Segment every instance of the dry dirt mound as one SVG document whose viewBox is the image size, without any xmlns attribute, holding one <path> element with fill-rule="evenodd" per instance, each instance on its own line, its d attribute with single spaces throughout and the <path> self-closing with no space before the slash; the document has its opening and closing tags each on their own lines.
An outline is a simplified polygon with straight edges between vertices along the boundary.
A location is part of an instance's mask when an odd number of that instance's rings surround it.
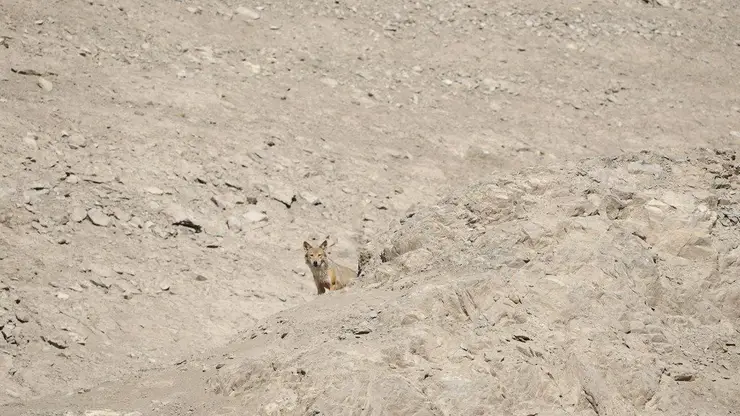
<svg viewBox="0 0 740 416">
<path fill-rule="evenodd" d="M 223 368 L 211 382 L 216 393 L 243 395 L 242 402 L 253 413 L 280 410 L 318 414 L 349 414 L 363 409 L 365 414 L 669 414 L 679 409 L 686 414 L 730 414 L 738 408 L 737 387 L 732 380 L 740 369 L 738 339 L 740 300 L 740 232 L 737 227 L 738 198 L 735 191 L 740 171 L 734 155 L 708 153 L 703 157 L 679 160 L 648 153 L 614 159 L 589 161 L 561 169 L 536 169 L 473 186 L 433 207 L 412 214 L 393 230 L 379 257 L 381 264 L 367 273 L 361 286 L 393 289 L 383 303 L 365 301 L 355 308 L 348 303 L 318 313 L 332 325 L 313 318 L 308 326 L 299 313 L 281 316 L 264 327 L 271 335 L 254 332 L 250 357 Z M 253 352 L 260 344 L 274 349 Z M 353 301 L 363 296 L 356 287 Z"/>
<path fill-rule="evenodd" d="M 610 415 L 684 414 L 729 415 L 738 408 L 738 388 L 733 379 L 740 369 L 738 338 L 740 299 L 740 233 L 738 222 L 740 167 L 733 154 L 704 151 L 700 157 L 685 158 L 643 153 L 618 158 L 586 160 L 573 165 L 531 169 L 476 184 L 436 204 L 410 213 L 397 222 L 371 253 L 362 280 L 345 291 L 332 293 L 259 322 L 253 330 L 203 360 L 196 357 L 165 373 L 148 375 L 123 385 L 107 386 L 84 396 L 52 404 L 57 409 L 113 409 L 175 415 L 187 409 L 198 414 L 421 414 Z M 143 397 L 127 403 L 127 397 Z"/>
</svg>

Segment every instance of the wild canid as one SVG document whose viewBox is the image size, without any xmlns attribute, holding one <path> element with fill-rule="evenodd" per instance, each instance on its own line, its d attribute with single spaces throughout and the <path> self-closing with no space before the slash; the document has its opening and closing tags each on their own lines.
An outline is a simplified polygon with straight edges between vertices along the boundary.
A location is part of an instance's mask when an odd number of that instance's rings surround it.
<svg viewBox="0 0 740 416">
<path fill-rule="evenodd" d="M 317 289 L 319 295 L 323 294 L 327 290 L 338 290 L 348 285 L 357 275 L 355 271 L 347 267 L 338 264 L 329 259 L 326 254 L 327 242 L 325 239 L 318 247 L 314 247 L 306 241 L 302 242 L 305 250 L 305 260 L 312 273 Z"/>
</svg>

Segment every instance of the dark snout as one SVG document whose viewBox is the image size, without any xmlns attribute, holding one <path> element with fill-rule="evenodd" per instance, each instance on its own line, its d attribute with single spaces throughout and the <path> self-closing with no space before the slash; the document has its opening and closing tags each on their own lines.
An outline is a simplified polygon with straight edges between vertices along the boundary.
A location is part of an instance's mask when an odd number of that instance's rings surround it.
<svg viewBox="0 0 740 416">
<path fill-rule="evenodd" d="M 312 264 L 314 267 L 318 267 L 319 265 L 319 261 L 315 260 L 314 261 L 313 259 Z"/>
</svg>

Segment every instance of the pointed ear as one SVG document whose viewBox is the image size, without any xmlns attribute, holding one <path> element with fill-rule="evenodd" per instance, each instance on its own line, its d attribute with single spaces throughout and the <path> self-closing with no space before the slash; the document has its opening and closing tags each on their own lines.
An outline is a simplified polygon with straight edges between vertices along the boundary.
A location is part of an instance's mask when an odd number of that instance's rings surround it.
<svg viewBox="0 0 740 416">
<path fill-rule="evenodd" d="M 304 250 L 308 251 L 308 250 L 312 248 L 311 244 L 306 241 L 304 241 L 303 244 Z"/>
<path fill-rule="evenodd" d="M 320 248 L 323 250 L 327 248 L 328 243 L 327 240 L 324 240 L 319 247 Z"/>
</svg>

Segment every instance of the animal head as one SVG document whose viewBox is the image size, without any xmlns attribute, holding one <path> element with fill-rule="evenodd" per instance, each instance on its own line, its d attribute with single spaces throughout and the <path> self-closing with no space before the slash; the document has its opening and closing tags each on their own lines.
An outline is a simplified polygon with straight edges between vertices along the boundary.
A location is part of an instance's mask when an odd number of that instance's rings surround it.
<svg viewBox="0 0 740 416">
<path fill-rule="evenodd" d="M 323 267 L 327 264 L 326 259 L 327 261 L 326 253 L 325 249 L 327 248 L 327 240 L 324 240 L 318 247 L 314 247 L 306 241 L 304 241 L 303 246 L 305 250 L 305 261 L 309 267 Z"/>
</svg>

